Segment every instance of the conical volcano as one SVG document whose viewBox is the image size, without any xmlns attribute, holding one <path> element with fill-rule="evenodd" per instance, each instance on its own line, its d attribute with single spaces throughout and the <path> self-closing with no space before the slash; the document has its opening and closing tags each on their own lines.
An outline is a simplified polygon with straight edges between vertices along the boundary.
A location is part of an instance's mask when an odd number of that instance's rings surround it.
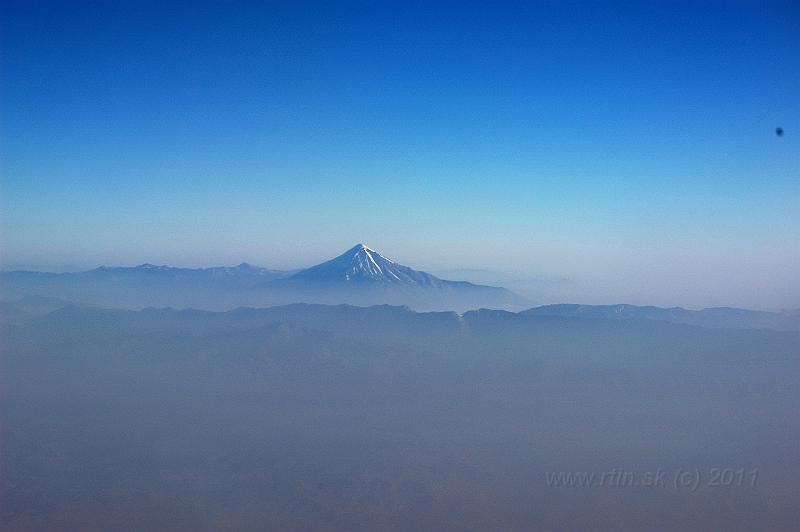
<svg viewBox="0 0 800 532">
<path fill-rule="evenodd" d="M 410 288 L 417 287 L 441 287 L 442 280 L 432 275 L 396 263 L 362 244 L 358 244 L 341 255 L 335 258 L 302 271 L 292 276 L 293 280 L 336 284 L 343 283 L 357 285 L 381 285 Z"/>
<path fill-rule="evenodd" d="M 526 300 L 503 288 L 477 285 L 463 281 L 448 281 L 394 262 L 363 244 L 358 244 L 341 255 L 325 262 L 301 271 L 289 277 L 268 284 L 282 291 L 286 300 L 314 303 L 371 305 L 378 304 L 407 305 L 416 310 L 452 310 L 461 311 L 483 307 L 520 310 L 527 304 Z"/>
</svg>

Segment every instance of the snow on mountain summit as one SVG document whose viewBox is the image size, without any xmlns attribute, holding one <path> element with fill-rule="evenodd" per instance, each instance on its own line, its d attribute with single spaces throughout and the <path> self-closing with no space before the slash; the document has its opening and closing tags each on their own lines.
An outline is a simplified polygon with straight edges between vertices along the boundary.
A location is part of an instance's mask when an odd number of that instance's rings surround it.
<svg viewBox="0 0 800 532">
<path fill-rule="evenodd" d="M 408 267 L 400 265 L 362 244 L 358 244 L 341 255 L 333 259 L 295 274 L 292 278 L 296 280 L 324 282 L 378 284 L 409 287 L 414 286 L 433 286 L 441 284 L 441 280 L 427 273 L 414 270 Z"/>
</svg>

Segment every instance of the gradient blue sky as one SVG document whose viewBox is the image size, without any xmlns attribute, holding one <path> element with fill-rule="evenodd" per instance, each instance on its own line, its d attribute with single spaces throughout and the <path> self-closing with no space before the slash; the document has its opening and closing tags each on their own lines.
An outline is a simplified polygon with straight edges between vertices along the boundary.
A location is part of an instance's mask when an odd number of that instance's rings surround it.
<svg viewBox="0 0 800 532">
<path fill-rule="evenodd" d="M 248 263 L 282 269 L 312 266 L 361 242 L 403 264 L 453 278 L 503 283 L 537 302 L 627 303 L 696 308 L 721 305 L 770 310 L 800 306 L 800 3 L 572 3 L 370 2 L 356 3 L 3 2 L 0 14 L 2 173 L 0 185 L 0 240 L 3 269 L 25 264 L 41 269 L 151 263 L 190 267 Z"/>
</svg>

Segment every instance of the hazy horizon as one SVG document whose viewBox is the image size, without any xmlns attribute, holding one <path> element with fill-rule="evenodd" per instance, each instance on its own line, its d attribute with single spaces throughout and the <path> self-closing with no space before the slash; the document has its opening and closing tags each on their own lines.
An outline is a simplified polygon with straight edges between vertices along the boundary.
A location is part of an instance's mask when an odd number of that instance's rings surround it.
<svg viewBox="0 0 800 532">
<path fill-rule="evenodd" d="M 0 530 L 237 530 L 446 531 L 455 530 L 800 530 L 800 1 L 626 2 L 606 1 L 0 0 Z M 174 272 L 139 265 L 202 269 L 245 264 L 269 270 Z M 45 275 L 8 270 L 85 272 L 102 266 L 128 268 L 72 275 Z"/>
<path fill-rule="evenodd" d="M 435 269 L 421 269 L 442 279 L 457 281 L 467 281 L 475 284 L 493 286 L 506 288 L 530 301 L 532 306 L 568 303 L 590 305 L 605 305 L 626 304 L 667 308 L 680 307 L 690 310 L 701 310 L 706 308 L 725 307 L 740 308 L 748 310 L 776 312 L 789 309 L 800 308 L 800 302 L 796 306 L 731 304 L 734 298 L 678 298 L 668 294 L 664 297 L 654 297 L 650 294 L 622 290 L 614 291 L 603 291 L 591 286 L 587 281 L 563 276 L 535 277 L 528 275 L 524 272 L 465 268 Z M 60 267 L 49 267 L 45 265 L 18 264 L 4 265 L 0 270 L 5 271 L 24 270 L 51 273 L 79 273 L 101 267 L 132 267 L 155 263 L 141 262 L 134 264 L 99 264 L 95 266 L 81 268 L 74 265 L 64 265 Z M 234 267 L 245 261 L 226 264 L 211 264 L 200 266 L 183 266 L 192 269 L 200 269 L 218 267 Z M 276 268 L 269 265 L 247 263 L 253 266 L 274 270 L 297 271 L 316 265 L 311 264 L 291 269 Z M 173 264 L 154 264 L 158 266 L 181 267 Z M 702 301 L 711 301 L 713 304 L 703 304 Z M 402 264 L 417 269 L 413 265 Z M 714 300 L 721 302 L 713 305 Z"/>
<path fill-rule="evenodd" d="M 757 309 L 800 308 L 800 98 L 800 10 L 797 3 L 420 3 L 4 2 L 0 6 L 0 69 L 2 168 L 0 183 L 0 242 L 3 263 L 82 268 L 150 263 L 192 268 L 248 263 L 274 269 L 297 269 L 320 263 L 361 242 L 400 263 L 432 273 L 458 269 L 492 271 L 547 298 L 584 302 L 618 302 L 689 307 L 730 306 Z M 544 283 L 540 279 L 569 279 L 568 283 Z"/>
<path fill-rule="evenodd" d="M 0 308 L 0 447 L 4 462 L 0 488 L 0 528 L 10 531 L 55 530 L 427 530 L 767 530 L 799 529 L 800 455 L 800 330 L 710 328 L 650 319 L 603 319 L 477 311 L 465 313 L 417 313 L 402 307 L 296 306 L 209 312 L 149 308 L 138 312 L 72 307 L 33 317 Z"/>
</svg>

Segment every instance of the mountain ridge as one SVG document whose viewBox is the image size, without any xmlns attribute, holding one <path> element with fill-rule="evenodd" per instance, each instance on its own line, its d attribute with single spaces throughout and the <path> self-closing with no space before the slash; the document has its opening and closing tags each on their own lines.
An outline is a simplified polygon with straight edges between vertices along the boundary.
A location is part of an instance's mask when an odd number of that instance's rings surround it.
<svg viewBox="0 0 800 532">
<path fill-rule="evenodd" d="M 362 244 L 358 244 L 335 258 L 303 270 L 285 279 L 287 281 L 303 281 L 382 285 L 387 285 L 399 287 L 430 287 L 441 288 L 454 285 L 477 287 L 487 285 L 478 285 L 465 281 L 455 281 L 442 279 L 426 272 L 418 270 L 399 264 Z"/>
<path fill-rule="evenodd" d="M 483 307 L 501 308 L 508 310 L 521 310 L 531 302 L 504 288 L 474 284 L 464 281 L 453 281 L 441 279 L 431 274 L 402 265 L 360 243 L 339 256 L 301 271 L 291 276 L 271 281 L 265 285 L 264 290 L 274 290 L 289 297 L 300 295 L 305 303 L 336 304 L 340 303 L 368 306 L 380 304 L 407 305 L 416 310 L 425 311 L 463 311 Z"/>
<path fill-rule="evenodd" d="M 463 311 L 484 307 L 518 311 L 530 306 L 530 301 L 502 287 L 477 285 L 464 281 L 448 281 L 394 262 L 360 243 L 337 257 L 300 271 L 271 270 L 242 263 L 234 267 L 216 267 L 201 269 L 178 268 L 147 263 L 134 267 L 101 267 L 83 272 L 59 274 L 21 271 L 2 272 L 2 298 L 8 301 L 28 296 L 47 296 L 84 304 L 116 308 L 140 309 L 151 306 L 164 306 L 219 311 L 232 309 L 240 306 L 265 307 L 294 303 L 339 304 L 370 306 L 378 304 L 405 305 L 420 311 Z"/>
<path fill-rule="evenodd" d="M 713 307 L 695 311 L 680 307 L 664 308 L 652 306 L 641 306 L 626 304 L 604 305 L 554 304 L 536 307 L 522 311 L 518 314 L 530 316 L 569 317 L 591 319 L 616 320 L 636 320 L 663 321 L 676 324 L 697 325 L 709 328 L 755 329 L 760 328 L 778 330 L 800 330 L 800 309 L 785 309 L 779 312 L 756 311 L 729 307 Z"/>
<path fill-rule="evenodd" d="M 82 272 L 55 273 L 18 270 L 0 273 L 0 298 L 6 304 L 16 303 L 14 311 L 27 315 L 69 304 L 138 310 L 148 307 L 190 308 L 211 311 L 226 311 L 241 307 L 261 308 L 299 303 L 329 305 L 343 304 L 366 307 L 377 305 L 407 306 L 416 311 L 455 311 L 461 313 L 482 308 L 518 313 L 523 315 L 599 319 L 643 319 L 716 328 L 760 328 L 782 330 L 800 330 L 800 308 L 770 312 L 721 307 L 693 311 L 679 307 L 665 308 L 624 304 L 606 305 L 559 304 L 531 307 L 529 301 L 503 288 L 442 279 L 397 263 L 363 244 L 358 244 L 337 257 L 302 270 L 273 270 L 244 263 L 232 267 L 222 266 L 198 269 L 180 268 L 146 263 L 133 267 L 101 267 Z"/>
</svg>

